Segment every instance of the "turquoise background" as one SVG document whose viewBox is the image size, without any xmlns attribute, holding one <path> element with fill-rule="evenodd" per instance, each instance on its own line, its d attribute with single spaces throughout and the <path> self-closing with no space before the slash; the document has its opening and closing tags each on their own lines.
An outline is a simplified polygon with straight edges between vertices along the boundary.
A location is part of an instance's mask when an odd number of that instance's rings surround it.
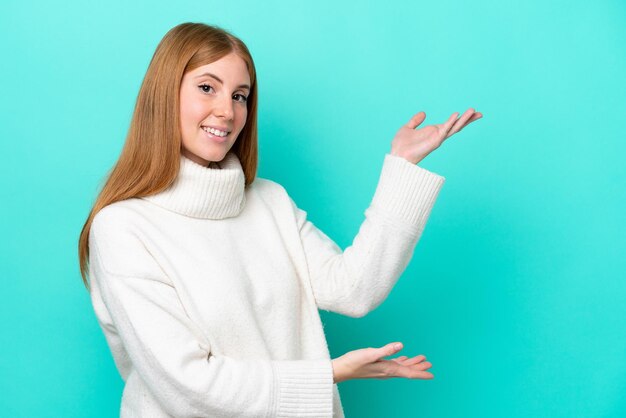
<svg viewBox="0 0 626 418">
<path fill-rule="evenodd" d="M 105 174 L 119 156 L 141 81 L 157 43 L 171 27 L 188 20 L 220 25 L 241 37 L 251 49 L 259 73 L 260 159 L 259 176 L 281 182 L 312 221 L 345 249 L 355 235 L 375 189 L 384 156 L 396 131 L 421 109 L 428 115 L 422 126 L 444 122 L 451 113 L 473 107 L 485 116 L 455 135 L 419 164 L 447 178 L 410 265 L 386 301 L 368 316 L 357 319 L 321 311 L 333 358 L 355 349 L 401 341 L 406 345 L 399 355 L 425 354 L 433 364 L 434 380 L 352 380 L 339 385 L 347 417 L 626 417 L 626 192 L 626 4 L 622 1 L 434 1 L 338 2 L 214 1 L 54 2 L 10 0 L 0 3 L 1 90 L 1 254 L 0 410 L 5 417 L 117 417 L 123 386 L 78 273 L 77 238 Z"/>
</svg>

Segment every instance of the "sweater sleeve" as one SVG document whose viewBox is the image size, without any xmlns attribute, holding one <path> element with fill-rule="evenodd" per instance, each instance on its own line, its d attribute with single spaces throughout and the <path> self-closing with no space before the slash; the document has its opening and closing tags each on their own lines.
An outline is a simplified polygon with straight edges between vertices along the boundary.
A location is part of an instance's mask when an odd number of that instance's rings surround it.
<svg viewBox="0 0 626 418">
<path fill-rule="evenodd" d="M 362 317 L 380 305 L 387 296 L 407 266 L 411 258 L 445 178 L 416 165 L 401 157 L 386 153 L 375 193 L 369 207 L 365 211 L 365 218 L 351 244 L 343 252 L 334 241 L 307 219 L 307 213 L 292 202 L 308 267 L 310 280 L 318 308 L 353 317 Z"/>
<path fill-rule="evenodd" d="M 125 251 L 127 258 L 136 262 L 147 255 L 134 252 L 129 242 L 133 239 L 129 235 L 123 244 L 117 245 L 96 239 L 90 239 L 90 266 L 91 296 L 96 314 L 113 352 L 124 350 L 122 356 L 164 410 L 175 417 L 295 417 L 308 416 L 331 417 L 333 376 L 331 360 L 295 360 L 291 361 L 247 360 L 212 354 L 210 345 L 200 330 L 187 314 L 174 286 L 162 278 L 126 275 L 111 271 L 103 260 L 114 260 L 109 252 Z M 119 345 L 110 343 L 119 339 Z"/>
</svg>

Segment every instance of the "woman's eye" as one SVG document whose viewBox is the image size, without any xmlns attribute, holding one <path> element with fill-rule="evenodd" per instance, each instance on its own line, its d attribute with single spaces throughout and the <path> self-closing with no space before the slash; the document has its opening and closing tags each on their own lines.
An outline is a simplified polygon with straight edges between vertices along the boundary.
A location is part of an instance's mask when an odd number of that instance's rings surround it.
<svg viewBox="0 0 626 418">
<path fill-rule="evenodd" d="M 247 97 L 243 95 L 239 94 L 236 94 L 235 97 L 238 96 L 241 98 L 236 100 L 240 101 L 244 103 L 247 102 Z"/>
<path fill-rule="evenodd" d="M 213 88 L 209 85 L 207 84 L 203 84 L 198 87 L 204 92 L 207 93 L 208 91 L 208 89 L 212 89 Z"/>
</svg>

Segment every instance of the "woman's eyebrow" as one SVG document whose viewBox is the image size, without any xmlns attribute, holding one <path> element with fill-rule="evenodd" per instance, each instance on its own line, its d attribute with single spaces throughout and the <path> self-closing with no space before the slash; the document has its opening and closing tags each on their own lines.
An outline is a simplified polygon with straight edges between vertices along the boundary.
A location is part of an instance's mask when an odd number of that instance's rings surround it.
<svg viewBox="0 0 626 418">
<path fill-rule="evenodd" d="M 206 72 L 202 74 L 197 76 L 196 78 L 199 78 L 205 76 L 209 76 L 215 79 L 222 84 L 223 84 L 223 82 L 220 78 L 215 75 L 211 73 Z M 250 86 L 247 84 L 242 84 L 237 87 L 239 88 L 245 88 L 249 90 L 250 90 Z"/>
</svg>

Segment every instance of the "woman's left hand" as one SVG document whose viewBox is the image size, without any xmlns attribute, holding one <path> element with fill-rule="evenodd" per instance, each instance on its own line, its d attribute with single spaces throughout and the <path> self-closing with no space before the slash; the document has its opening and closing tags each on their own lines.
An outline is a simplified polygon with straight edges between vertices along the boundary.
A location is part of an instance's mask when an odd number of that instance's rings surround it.
<svg viewBox="0 0 626 418">
<path fill-rule="evenodd" d="M 408 123 L 400 128 L 392 141 L 390 154 L 402 157 L 414 164 L 416 164 L 437 148 L 448 138 L 452 135 L 458 132 L 470 123 L 481 118 L 483 115 L 470 107 L 459 119 L 456 111 L 445 123 L 425 126 L 417 130 L 414 129 L 423 122 L 426 116 L 422 110 L 412 117 Z"/>
</svg>

